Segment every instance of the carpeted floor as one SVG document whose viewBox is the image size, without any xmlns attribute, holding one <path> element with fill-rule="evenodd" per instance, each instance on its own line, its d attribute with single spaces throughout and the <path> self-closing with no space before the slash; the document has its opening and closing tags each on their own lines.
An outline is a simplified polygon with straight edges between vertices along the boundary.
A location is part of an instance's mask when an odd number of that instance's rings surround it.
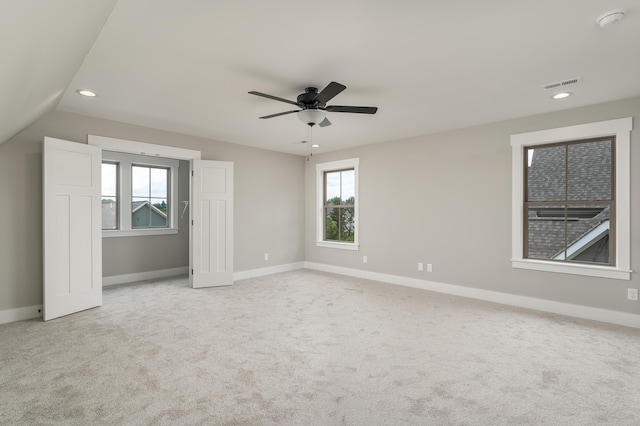
<svg viewBox="0 0 640 426">
<path fill-rule="evenodd" d="M 553 315 L 381 283 L 306 270 L 302 270 L 236 282 L 233 287 L 193 290 L 186 277 L 105 288 L 104 306 L 46 323 L 36 320 L 0 325 L 0 424 L 7 425 L 200 425 L 585 425 L 640 425 L 640 330 Z"/>
</svg>

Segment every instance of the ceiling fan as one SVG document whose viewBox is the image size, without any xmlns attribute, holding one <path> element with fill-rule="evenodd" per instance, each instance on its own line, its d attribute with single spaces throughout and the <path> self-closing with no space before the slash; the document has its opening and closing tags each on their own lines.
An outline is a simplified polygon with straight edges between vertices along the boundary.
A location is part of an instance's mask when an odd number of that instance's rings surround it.
<svg viewBox="0 0 640 426">
<path fill-rule="evenodd" d="M 317 124 L 321 127 L 325 127 L 332 124 L 326 117 L 326 112 L 358 113 L 363 114 L 375 114 L 378 107 L 349 106 L 343 106 L 327 105 L 325 104 L 345 89 L 347 87 L 337 82 L 330 82 L 320 93 L 316 87 L 307 87 L 304 93 L 300 94 L 295 102 L 275 96 L 253 91 L 247 93 L 295 105 L 301 109 L 287 111 L 260 117 L 260 119 L 266 119 L 293 113 L 297 113 L 300 120 L 304 123 L 310 126 Z"/>
</svg>

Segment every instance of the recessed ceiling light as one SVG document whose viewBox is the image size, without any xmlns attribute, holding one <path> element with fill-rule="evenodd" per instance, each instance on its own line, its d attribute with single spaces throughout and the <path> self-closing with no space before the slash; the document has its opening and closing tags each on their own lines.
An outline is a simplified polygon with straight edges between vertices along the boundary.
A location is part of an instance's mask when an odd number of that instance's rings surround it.
<svg viewBox="0 0 640 426">
<path fill-rule="evenodd" d="M 557 99 L 555 100 L 567 98 L 572 95 L 572 92 L 560 92 L 562 93 L 558 93 L 552 96 L 552 99 Z"/>
<path fill-rule="evenodd" d="M 88 90 L 77 90 L 76 92 L 81 95 L 88 97 L 95 97 L 97 96 L 96 93 L 93 92 Z"/>
<path fill-rule="evenodd" d="M 312 146 L 311 144 L 312 148 L 318 148 L 321 146 L 317 144 L 312 144 Z"/>
</svg>

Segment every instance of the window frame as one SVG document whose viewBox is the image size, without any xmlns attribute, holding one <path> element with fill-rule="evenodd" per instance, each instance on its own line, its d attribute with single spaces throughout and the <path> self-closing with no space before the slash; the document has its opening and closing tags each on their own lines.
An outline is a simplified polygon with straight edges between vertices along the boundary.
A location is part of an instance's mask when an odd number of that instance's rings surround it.
<svg viewBox="0 0 640 426">
<path fill-rule="evenodd" d="M 120 206 L 121 202 L 120 185 L 120 165 L 117 161 L 101 160 L 101 166 L 104 164 L 110 164 L 116 166 L 115 187 L 115 204 L 116 208 L 115 217 L 115 229 L 103 228 L 100 230 L 105 231 L 112 231 L 120 229 Z M 105 199 L 105 194 L 103 194 L 101 189 L 101 204 L 104 197 Z"/>
<path fill-rule="evenodd" d="M 334 248 L 348 250 L 359 250 L 359 223 L 358 219 L 359 213 L 359 158 L 352 158 L 343 160 L 321 163 L 316 164 L 316 193 L 317 197 L 316 206 L 316 247 Z M 324 235 L 326 219 L 324 215 L 325 201 L 325 173 L 330 172 L 344 171 L 347 170 L 354 170 L 354 195 L 355 201 L 353 206 L 354 210 L 354 242 L 349 242 L 326 240 Z"/>
<path fill-rule="evenodd" d="M 568 263 L 580 263 L 605 266 L 615 266 L 615 235 L 616 223 L 615 209 L 616 205 L 615 180 L 615 149 L 616 143 L 614 134 L 597 138 L 576 140 L 539 145 L 531 146 L 524 146 L 527 165 L 523 166 L 524 201 L 523 210 L 523 234 L 523 257 L 527 259 L 544 260 Z M 530 257 L 528 252 L 529 244 L 529 230 L 528 225 L 530 220 L 529 211 L 531 207 L 538 207 L 542 208 L 555 205 L 562 206 L 561 210 L 565 216 L 563 221 L 565 237 L 563 253 L 565 257 L 569 252 L 568 230 L 571 220 L 569 214 L 572 205 L 591 206 L 607 205 L 610 211 L 609 228 L 609 263 L 603 263 L 580 261 L 574 261 L 570 259 L 541 259 Z M 604 141 L 608 141 L 612 144 L 610 150 L 611 171 L 610 200 L 574 199 L 569 199 L 569 177 L 570 173 L 569 160 L 569 154 L 570 146 Z M 529 190 L 529 160 L 528 149 L 534 150 L 555 147 L 563 147 L 565 152 L 564 164 L 565 188 L 565 200 L 529 200 L 527 194 Z M 582 207 L 583 210 L 589 207 Z"/>
<path fill-rule="evenodd" d="M 152 197 L 151 192 L 151 174 L 153 169 L 166 171 L 166 198 L 167 212 L 165 213 L 166 219 L 166 226 L 146 226 L 141 226 L 137 227 L 132 224 L 132 229 L 162 229 L 171 227 L 172 214 L 171 209 L 172 205 L 171 188 L 172 177 L 171 168 L 166 166 L 143 164 L 137 163 L 131 164 L 132 172 L 132 179 L 131 183 L 132 187 L 132 198 L 131 202 L 132 206 L 132 217 L 134 212 L 133 210 L 134 198 L 144 198 L 152 208 L 157 208 L 152 201 L 153 198 L 161 198 L 159 197 Z M 134 168 L 145 169 L 149 169 L 149 188 L 148 197 L 137 196 L 133 194 L 134 175 L 133 170 Z M 151 222 L 151 216 L 149 218 Z"/>
<path fill-rule="evenodd" d="M 512 156 L 512 247 L 511 262 L 513 268 L 572 274 L 605 278 L 631 280 L 630 259 L 630 136 L 632 128 L 632 117 L 618 119 L 511 135 Z M 614 166 L 615 198 L 615 229 L 614 266 L 601 265 L 586 263 L 559 262 L 551 260 L 528 259 L 524 257 L 525 190 L 525 170 L 528 160 L 525 154 L 526 148 L 551 144 L 607 137 L 615 137 L 613 168 Z"/>
<path fill-rule="evenodd" d="M 179 160 L 102 150 L 102 163 L 118 163 L 118 177 L 120 201 L 117 214 L 119 218 L 119 229 L 111 230 L 102 229 L 102 235 L 107 238 L 120 237 L 158 235 L 178 234 L 178 202 L 175 198 L 178 193 L 178 176 Z M 168 204 L 167 214 L 168 227 L 133 228 L 132 223 L 132 179 L 131 175 L 133 166 L 154 167 L 169 169 Z"/>
</svg>

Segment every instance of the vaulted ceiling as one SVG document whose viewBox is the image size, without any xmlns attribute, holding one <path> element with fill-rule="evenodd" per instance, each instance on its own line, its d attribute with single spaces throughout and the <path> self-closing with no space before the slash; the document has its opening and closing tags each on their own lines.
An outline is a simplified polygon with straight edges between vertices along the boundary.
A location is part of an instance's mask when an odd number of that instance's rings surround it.
<svg viewBox="0 0 640 426">
<path fill-rule="evenodd" d="M 321 89 L 334 80 L 348 87 L 329 104 L 378 106 L 377 115 L 328 113 L 332 126 L 314 129 L 313 140 L 322 152 L 427 134 L 640 95 L 640 6 L 636 0 L 565 0 L 561 1 L 461 0 L 447 2 L 364 0 L 311 2 L 304 0 L 116 0 L 5 0 L 0 15 L 0 144 L 5 142 L 42 115 L 54 109 L 300 155 L 306 154 L 307 127 L 292 114 L 261 121 L 258 117 L 293 109 L 289 104 L 247 94 L 253 90 L 292 100 L 309 85 Z M 561 101 L 550 99 L 556 89 L 543 90 L 542 85 L 580 77 L 579 82 L 564 88 L 574 94 Z M 626 9 L 625 20 L 603 29 L 595 21 L 599 15 L 616 8 Z M 99 95 L 93 99 L 77 95 L 78 89 L 90 89 Z"/>
</svg>

